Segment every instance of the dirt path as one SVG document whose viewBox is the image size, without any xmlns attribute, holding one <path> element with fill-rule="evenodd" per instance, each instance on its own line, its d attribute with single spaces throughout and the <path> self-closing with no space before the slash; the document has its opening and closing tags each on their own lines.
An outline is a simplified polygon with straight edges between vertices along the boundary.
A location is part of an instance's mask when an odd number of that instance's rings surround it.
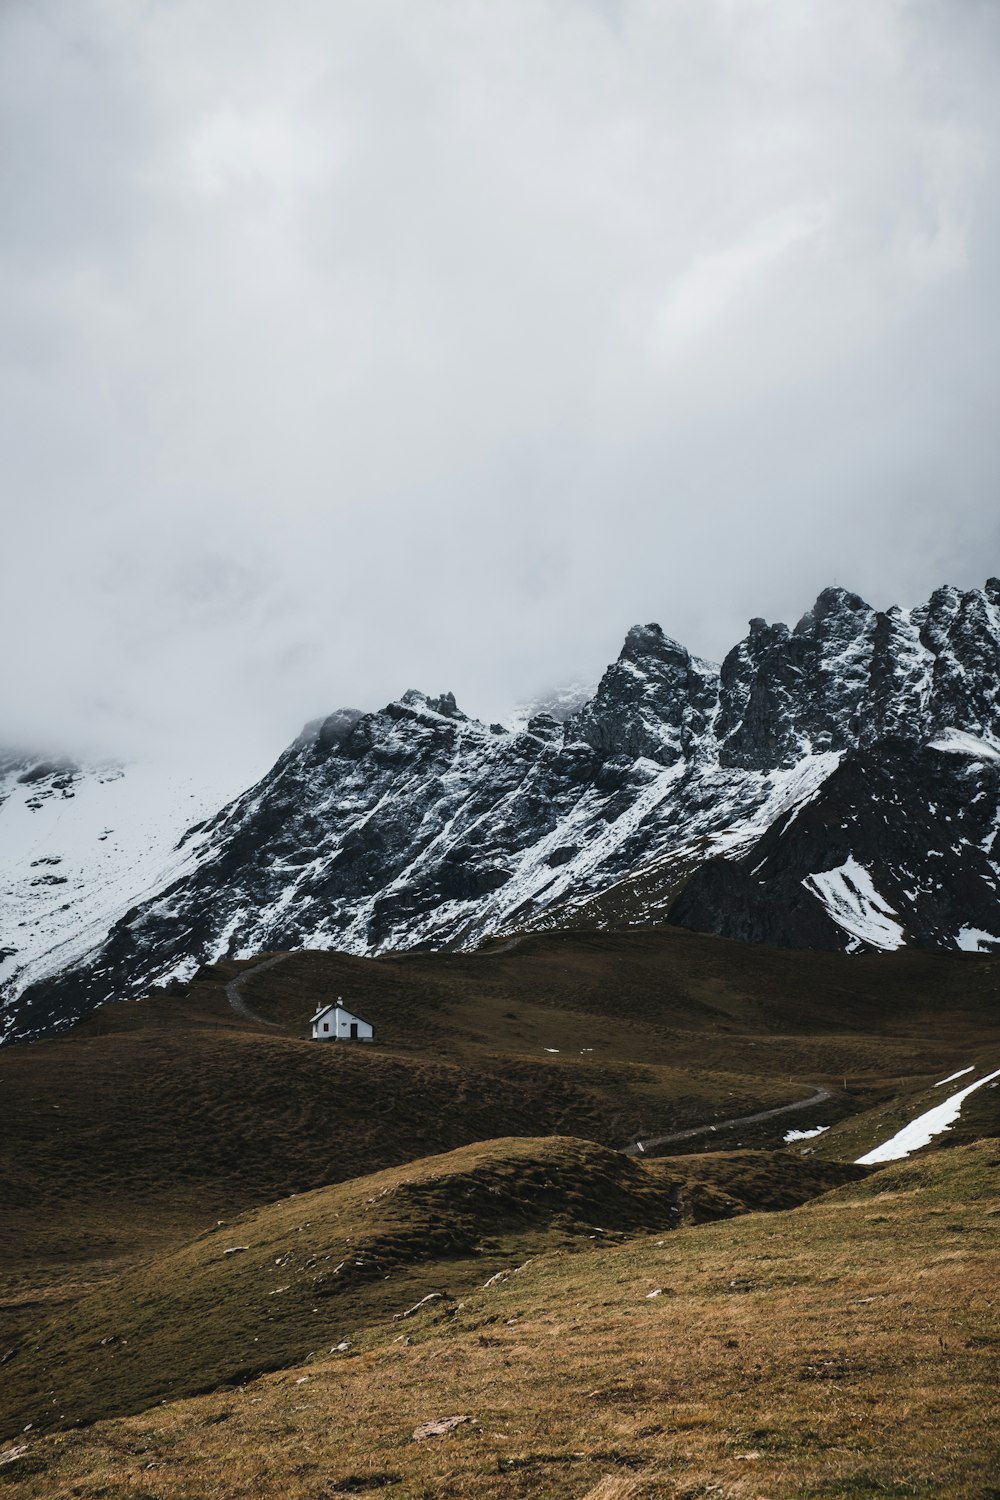
<svg viewBox="0 0 1000 1500">
<path fill-rule="evenodd" d="M 250 977 L 284 961 L 291 955 L 287 953 L 282 953 L 260 962 L 245 970 L 234 979 L 228 982 L 225 987 L 225 994 L 234 1012 L 244 1019 L 278 1029 L 283 1029 L 279 1023 L 270 1021 L 254 1012 L 242 997 L 242 988 Z"/>
<path fill-rule="evenodd" d="M 727 1119 L 658 1136 L 635 1141 L 622 1149 L 622 1154 L 633 1156 L 660 1145 L 688 1140 L 704 1135 L 748 1124 L 754 1124 L 819 1105 L 831 1099 L 831 1091 L 821 1087 L 810 1097 L 793 1103 L 741 1117 Z"/>
</svg>

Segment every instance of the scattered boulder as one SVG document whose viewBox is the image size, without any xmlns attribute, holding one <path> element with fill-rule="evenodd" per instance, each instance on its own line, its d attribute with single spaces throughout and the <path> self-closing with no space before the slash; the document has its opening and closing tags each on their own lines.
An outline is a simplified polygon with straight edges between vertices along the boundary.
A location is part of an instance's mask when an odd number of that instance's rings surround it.
<svg viewBox="0 0 1000 1500">
<path fill-rule="evenodd" d="M 425 1423 L 415 1428 L 412 1435 L 414 1441 L 421 1441 L 433 1437 L 447 1434 L 462 1424 L 473 1420 L 469 1415 L 453 1415 Z"/>
</svg>

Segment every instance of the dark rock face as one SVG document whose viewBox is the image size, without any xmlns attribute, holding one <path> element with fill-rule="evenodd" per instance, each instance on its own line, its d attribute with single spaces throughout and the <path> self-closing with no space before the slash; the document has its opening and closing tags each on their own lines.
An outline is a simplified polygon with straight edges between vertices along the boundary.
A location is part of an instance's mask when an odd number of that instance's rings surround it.
<svg viewBox="0 0 1000 1500">
<path fill-rule="evenodd" d="M 575 914 L 612 889 L 636 892 L 628 920 L 673 922 L 746 940 L 828 948 L 986 945 L 1000 928 L 1000 580 L 980 590 L 939 589 L 920 609 L 878 612 L 844 589 L 827 589 L 794 628 L 756 620 L 719 669 L 694 657 L 656 625 L 636 626 L 590 700 L 564 719 L 540 710 L 514 731 L 468 719 L 448 693 L 433 698 L 412 690 L 376 714 L 343 710 L 307 727 L 264 778 L 199 829 L 186 871 L 120 919 L 86 963 L 15 998 L 18 1034 L 37 1034 L 113 996 L 130 995 L 224 955 L 309 945 L 360 952 L 447 945 L 468 946 L 497 931 L 573 923 Z"/>
<path fill-rule="evenodd" d="M 997 833 L 1000 804 L 1000 759 L 888 739 L 870 748 L 849 752 L 807 805 L 795 807 L 775 821 L 747 855 L 735 861 L 714 860 L 697 870 L 670 909 L 669 920 L 685 927 L 738 939 L 786 946 L 833 949 L 898 946 L 951 947 L 961 933 L 993 933 L 1000 952 L 1000 843 Z"/>
<path fill-rule="evenodd" d="M 695 743 L 704 736 L 718 699 L 718 681 L 715 666 L 698 660 L 654 624 L 632 627 L 617 662 L 608 668 L 592 701 L 568 722 L 568 732 L 604 755 L 625 755 L 631 760 L 644 756 L 667 767 L 690 755 Z"/>
<path fill-rule="evenodd" d="M 721 763 L 728 766 L 760 769 L 793 765 L 805 754 L 844 750 L 857 742 L 860 706 L 869 682 L 877 614 L 857 596 L 840 589 L 827 589 L 792 631 L 780 624 L 769 626 L 762 620 L 752 620 L 749 636 L 728 655 L 721 669 L 721 708 L 717 727 Z"/>
<path fill-rule="evenodd" d="M 845 750 L 893 736 L 918 739 L 952 726 L 976 735 L 994 734 L 998 721 L 998 647 L 1000 643 L 1000 580 L 990 578 L 984 590 L 937 589 L 926 607 L 878 612 L 844 589 L 826 589 L 794 629 L 752 620 L 748 637 L 731 651 L 721 667 L 720 710 L 716 728 L 722 765 L 762 768 L 794 765 L 804 754 Z"/>
</svg>

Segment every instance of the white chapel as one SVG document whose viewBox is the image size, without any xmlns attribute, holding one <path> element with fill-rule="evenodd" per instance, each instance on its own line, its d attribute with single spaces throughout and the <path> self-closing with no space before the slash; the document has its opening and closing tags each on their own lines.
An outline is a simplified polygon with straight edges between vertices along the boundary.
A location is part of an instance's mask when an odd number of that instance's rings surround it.
<svg viewBox="0 0 1000 1500">
<path fill-rule="evenodd" d="M 342 1000 L 339 996 L 336 1004 L 329 1004 L 317 1011 L 311 1022 L 313 1039 L 324 1040 L 354 1040 L 369 1041 L 374 1039 L 374 1029 L 373 1025 L 347 1009 L 343 1004 Z"/>
</svg>

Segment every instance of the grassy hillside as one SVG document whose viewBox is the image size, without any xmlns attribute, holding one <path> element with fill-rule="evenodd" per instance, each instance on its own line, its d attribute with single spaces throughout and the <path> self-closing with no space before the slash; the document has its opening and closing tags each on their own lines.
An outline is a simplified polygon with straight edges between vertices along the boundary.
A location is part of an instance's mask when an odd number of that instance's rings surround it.
<svg viewBox="0 0 1000 1500">
<path fill-rule="evenodd" d="M 377 1493 L 398 1500 L 513 1500 L 643 1500 L 647 1497 L 881 1500 L 885 1495 L 987 1500 L 996 1494 L 999 1425 L 997 1402 L 1000 1162 L 995 1141 L 943 1151 L 878 1172 L 789 1212 L 658 1233 L 640 1232 L 619 1243 L 584 1240 L 538 1255 L 514 1274 L 486 1277 L 457 1301 L 434 1300 L 405 1320 L 380 1322 L 289 1371 L 82 1430 L 39 1439 L 29 1432 L 7 1450 L 7 1492 L 32 1500 L 72 1494 L 82 1500 L 183 1500 L 278 1495 L 294 1500 Z M 451 1416 L 463 1419 L 442 1436 L 414 1438 L 422 1423 Z"/>
<path fill-rule="evenodd" d="M 996 957 L 916 952 L 856 956 L 766 948 L 665 928 L 626 932 L 570 932 L 533 935 L 467 953 L 401 954 L 366 960 L 330 953 L 303 953 L 247 982 L 246 995 L 260 1013 L 293 1029 L 301 1029 L 307 1004 L 343 994 L 347 1003 L 379 1023 L 379 1037 L 391 1045 L 426 1048 L 420 1032 L 456 1048 L 474 1043 L 510 1051 L 560 1045 L 548 1028 L 565 1016 L 560 1038 L 567 1047 L 612 1043 L 617 1057 L 632 1054 L 639 1060 L 673 1060 L 678 1042 L 697 1036 L 695 1054 L 701 1058 L 706 1038 L 716 1034 L 731 1059 L 727 1036 L 789 1033 L 801 1039 L 833 1033 L 886 1037 L 935 1029 L 942 1010 L 956 1027 L 981 1022 L 985 1008 L 998 1002 L 1000 962 Z M 789 1058 L 779 1049 L 772 1071 L 781 1072 Z"/>
<path fill-rule="evenodd" d="M 508 1265 L 559 1245 L 650 1229 L 667 1230 L 684 1216 L 701 1220 L 730 1216 L 752 1206 L 787 1206 L 863 1173 L 865 1169 L 755 1155 L 701 1157 L 693 1174 L 681 1163 L 638 1163 L 594 1143 L 557 1138 L 488 1142 L 287 1199 L 218 1224 L 185 1247 L 122 1275 L 20 1346 L 6 1363 L 0 1400 L 0 1435 L 15 1435 L 24 1426 L 66 1425 L 141 1409 L 166 1396 L 195 1392 L 299 1361 L 320 1345 L 335 1345 L 356 1328 L 390 1320 L 428 1295 L 453 1301 Z"/>
<path fill-rule="evenodd" d="M 225 982 L 253 965 L 221 965 L 182 995 L 106 1007 L 64 1037 L 0 1050 L 0 1089 L 6 1109 L 0 1148 L 5 1233 L 0 1238 L 0 1352 L 132 1263 L 180 1245 L 215 1221 L 286 1196 L 497 1136 L 569 1134 L 609 1145 L 786 1103 L 827 1085 L 834 1097 L 812 1115 L 689 1141 L 684 1150 L 779 1144 L 786 1124 L 852 1121 L 803 1149 L 850 1158 L 895 1128 L 892 1111 L 906 1115 L 912 1097 L 955 1068 L 999 1052 L 998 959 L 906 953 L 863 958 L 751 948 L 674 929 L 623 934 L 548 934 L 480 954 L 413 954 L 371 960 L 326 953 L 299 953 L 247 979 L 243 995 L 263 1021 L 241 1020 L 225 999 Z M 317 1005 L 339 995 L 377 1025 L 375 1046 L 325 1046 L 306 1040 L 308 1018 Z M 1000 1091 L 985 1091 L 966 1106 L 979 1134 L 999 1127 Z"/>
</svg>

